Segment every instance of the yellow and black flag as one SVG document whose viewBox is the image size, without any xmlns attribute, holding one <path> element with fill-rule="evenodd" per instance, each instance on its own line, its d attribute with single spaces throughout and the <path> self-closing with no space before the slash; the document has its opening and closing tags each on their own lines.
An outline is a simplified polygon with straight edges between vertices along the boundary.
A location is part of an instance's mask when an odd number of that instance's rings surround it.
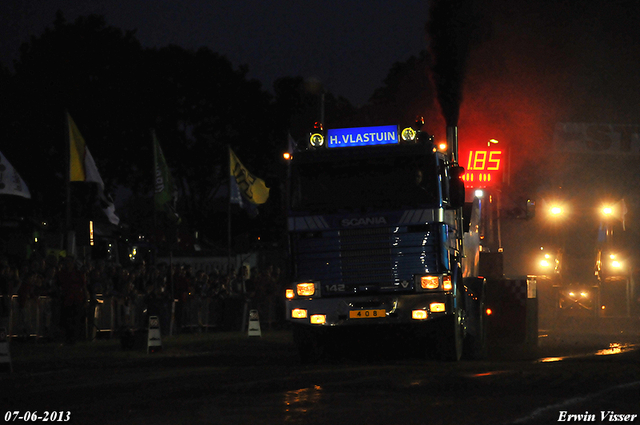
<svg viewBox="0 0 640 425">
<path fill-rule="evenodd" d="M 250 207 L 260 205 L 265 203 L 269 196 L 269 189 L 263 180 L 250 173 L 243 165 L 233 151 L 229 148 L 230 166 L 230 202 L 235 203 L 243 207 Z M 243 202 L 246 201 L 248 205 Z"/>
</svg>

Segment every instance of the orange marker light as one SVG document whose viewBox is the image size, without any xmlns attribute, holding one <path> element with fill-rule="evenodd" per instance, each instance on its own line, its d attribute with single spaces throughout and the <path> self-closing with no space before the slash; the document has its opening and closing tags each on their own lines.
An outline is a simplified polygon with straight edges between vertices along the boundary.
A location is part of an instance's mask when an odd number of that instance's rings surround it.
<svg viewBox="0 0 640 425">
<path fill-rule="evenodd" d="M 452 285 L 451 276 L 446 275 L 448 276 L 443 276 L 443 288 L 445 291 L 449 291 L 452 290 Z"/>
</svg>

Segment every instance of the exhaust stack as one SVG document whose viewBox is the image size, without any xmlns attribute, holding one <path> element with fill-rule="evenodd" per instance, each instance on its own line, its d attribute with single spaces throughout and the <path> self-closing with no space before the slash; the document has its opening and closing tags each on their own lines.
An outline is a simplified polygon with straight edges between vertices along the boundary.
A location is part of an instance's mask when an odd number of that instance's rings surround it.
<svg viewBox="0 0 640 425">
<path fill-rule="evenodd" d="M 457 126 L 447 126 L 446 131 L 446 136 L 448 149 L 448 153 L 453 163 L 458 164 L 458 130 Z"/>
</svg>

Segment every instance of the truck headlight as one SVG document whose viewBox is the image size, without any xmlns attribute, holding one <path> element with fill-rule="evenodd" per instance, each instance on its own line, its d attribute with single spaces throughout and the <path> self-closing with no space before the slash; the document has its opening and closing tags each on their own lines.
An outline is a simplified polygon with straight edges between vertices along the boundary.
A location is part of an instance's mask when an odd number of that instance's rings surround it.
<svg viewBox="0 0 640 425">
<path fill-rule="evenodd" d="M 439 276 L 421 276 L 420 279 L 420 286 L 422 289 L 431 290 L 438 289 L 440 285 L 440 280 Z"/>
<path fill-rule="evenodd" d="M 324 325 L 326 322 L 326 315 L 322 314 L 315 314 L 310 316 L 310 322 L 311 324 Z"/>
<path fill-rule="evenodd" d="M 451 276 L 447 275 L 442 276 L 440 275 L 427 275 L 423 276 L 416 276 L 416 285 L 419 289 L 426 290 L 435 290 L 440 289 L 446 291 L 452 290 L 452 283 Z"/>
<path fill-rule="evenodd" d="M 435 303 L 431 303 L 429 309 L 432 312 L 445 312 L 446 310 L 446 308 L 445 303 L 439 302 L 433 302 Z"/>
<path fill-rule="evenodd" d="M 298 296 L 313 296 L 315 293 L 315 284 L 312 282 L 305 282 L 303 283 L 298 283 L 296 286 L 296 291 Z"/>
<path fill-rule="evenodd" d="M 413 310 L 412 313 L 412 319 L 417 320 L 426 320 L 428 317 L 428 312 L 420 309 L 421 310 Z"/>
<path fill-rule="evenodd" d="M 302 309 L 296 308 L 291 311 L 291 317 L 295 319 L 303 319 L 307 318 L 307 311 L 306 309 Z"/>
</svg>

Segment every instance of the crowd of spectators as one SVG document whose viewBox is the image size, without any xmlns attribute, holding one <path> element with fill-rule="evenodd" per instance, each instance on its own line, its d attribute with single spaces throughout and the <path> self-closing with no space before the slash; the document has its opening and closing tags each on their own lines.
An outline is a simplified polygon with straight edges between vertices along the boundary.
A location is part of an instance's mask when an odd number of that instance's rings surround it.
<svg viewBox="0 0 640 425">
<path fill-rule="evenodd" d="M 156 265 L 140 263 L 127 266 L 99 260 L 82 263 L 71 257 L 58 259 L 51 256 L 46 258 L 34 258 L 18 267 L 0 260 L 0 327 L 7 327 L 9 315 L 23 317 L 29 314 L 31 306 L 42 296 L 49 297 L 52 306 L 47 323 L 56 328 L 58 338 L 71 342 L 84 337 L 86 326 L 94 326 L 95 307 L 107 300 L 114 303 L 116 310 L 116 328 L 121 329 L 142 325 L 148 316 L 159 315 L 163 333 L 173 332 L 198 331 L 204 329 L 241 330 L 244 323 L 243 316 L 251 309 L 259 310 L 261 322 L 270 327 L 279 325 L 284 317 L 284 306 L 282 298 L 284 287 L 280 270 L 271 266 L 261 270 L 243 265 L 239 270 L 231 269 L 228 273 L 215 269 L 210 274 L 202 270 L 193 270 L 190 265 L 161 263 Z M 14 333 L 22 333 L 21 324 L 14 324 Z M 10 310 L 19 309 L 17 315 Z"/>
</svg>

